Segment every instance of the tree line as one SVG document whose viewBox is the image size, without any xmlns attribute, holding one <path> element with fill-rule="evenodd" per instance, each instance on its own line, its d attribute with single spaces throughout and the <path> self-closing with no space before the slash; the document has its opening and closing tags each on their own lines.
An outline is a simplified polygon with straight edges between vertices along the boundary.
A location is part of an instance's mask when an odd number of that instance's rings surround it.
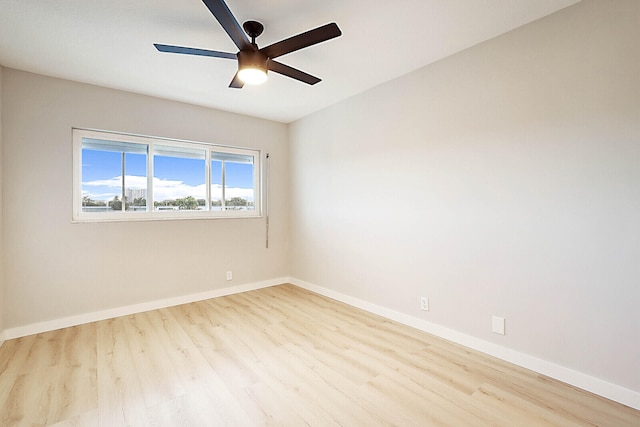
<svg viewBox="0 0 640 427">
<path fill-rule="evenodd" d="M 179 210 L 197 210 L 206 205 L 206 199 L 197 199 L 191 195 L 186 197 L 170 200 L 165 200 L 160 202 L 154 201 L 154 207 L 167 206 L 178 207 Z M 93 200 L 88 196 L 84 196 L 82 200 L 82 206 L 108 206 L 115 210 L 122 210 L 122 202 L 117 194 L 111 201 Z M 233 197 L 225 202 L 225 206 L 253 206 L 253 202 L 249 202 L 245 199 L 240 197 Z M 131 206 L 145 207 L 148 201 L 144 198 L 135 198 L 132 203 L 125 196 L 125 210 L 129 210 Z M 219 199 L 211 203 L 212 206 L 222 206 L 222 203 Z"/>
</svg>

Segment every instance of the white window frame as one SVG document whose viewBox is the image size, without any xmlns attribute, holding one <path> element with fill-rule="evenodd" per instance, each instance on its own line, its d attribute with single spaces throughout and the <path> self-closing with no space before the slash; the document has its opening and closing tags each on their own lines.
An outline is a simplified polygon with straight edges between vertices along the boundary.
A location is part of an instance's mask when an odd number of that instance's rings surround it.
<svg viewBox="0 0 640 427">
<path fill-rule="evenodd" d="M 209 143 L 182 140 L 85 129 L 72 128 L 73 150 L 73 207 L 72 222 L 101 222 L 153 220 L 190 219 L 238 218 L 252 218 L 261 217 L 261 159 L 262 155 L 260 150 L 227 146 Z M 82 212 L 82 148 L 83 138 L 122 142 L 145 145 L 149 147 L 147 154 L 147 207 L 145 211 Z M 153 183 L 154 148 L 155 144 L 178 148 L 205 149 L 206 210 L 174 210 L 162 211 L 154 210 Z M 216 211 L 211 209 L 211 152 L 249 156 L 253 157 L 253 169 L 254 210 L 222 210 Z"/>
</svg>

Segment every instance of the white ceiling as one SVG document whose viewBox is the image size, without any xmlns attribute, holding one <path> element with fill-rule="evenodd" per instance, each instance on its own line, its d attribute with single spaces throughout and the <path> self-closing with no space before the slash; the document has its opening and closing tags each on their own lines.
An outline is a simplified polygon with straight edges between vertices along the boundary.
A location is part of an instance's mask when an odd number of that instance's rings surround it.
<svg viewBox="0 0 640 427">
<path fill-rule="evenodd" d="M 313 87 L 271 72 L 266 84 L 235 90 L 227 87 L 236 70 L 236 61 L 224 59 L 161 53 L 153 47 L 153 42 L 224 51 L 235 53 L 237 49 L 201 0 L 0 0 L 0 64 L 6 67 L 215 108 L 288 123 L 332 104 L 573 4 L 580 0 L 409 0 L 387 1 L 355 0 L 225 0 L 240 24 L 252 18 L 263 23 L 266 31 L 256 40 L 260 47 L 330 22 L 336 22 L 344 33 L 341 37 L 280 57 L 279 61 L 322 78 L 321 82 Z"/>
</svg>

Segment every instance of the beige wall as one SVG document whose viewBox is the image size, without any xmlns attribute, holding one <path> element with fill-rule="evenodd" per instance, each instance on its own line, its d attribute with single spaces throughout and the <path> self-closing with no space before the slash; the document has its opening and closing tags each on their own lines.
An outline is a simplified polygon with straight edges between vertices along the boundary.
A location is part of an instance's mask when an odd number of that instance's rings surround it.
<svg viewBox="0 0 640 427">
<path fill-rule="evenodd" d="M 4 256 L 3 233 L 3 201 L 2 197 L 3 179 L 3 146 L 2 142 L 3 138 L 2 123 L 2 81 L 3 67 L 0 65 L 0 345 L 3 341 L 4 321 L 4 315 L 5 311 L 4 302 Z"/>
<path fill-rule="evenodd" d="M 287 248 L 288 234 L 287 180 L 288 174 L 288 128 L 282 124 L 194 106 L 27 73 L 5 68 L 2 75 L 3 126 L 4 232 L 5 254 L 4 273 L 6 329 L 81 314 L 284 277 L 288 274 Z M 71 127 L 90 128 L 233 145 L 261 149 L 271 154 L 271 209 L 270 248 L 265 250 L 265 219 L 231 219 L 72 224 L 72 154 Z M 228 283 L 224 277 L 227 270 L 233 270 L 234 280 Z"/>
<path fill-rule="evenodd" d="M 585 1 L 371 90 L 291 124 L 291 275 L 296 279 L 416 317 L 568 368 L 640 392 L 638 365 L 640 358 L 640 99 L 640 2 L 635 0 Z M 506 336 L 491 333 L 491 315 L 506 317 Z M 430 297 L 430 312 L 419 310 L 422 295 Z"/>
<path fill-rule="evenodd" d="M 637 363 L 640 358 L 640 262 L 640 125 L 639 2 L 632 0 L 584 2 L 381 86 L 288 126 L 229 113 L 0 68 L 0 331 L 54 319 L 282 277 L 287 275 L 440 325 L 640 392 Z M 271 248 L 264 249 L 264 220 L 254 219 L 71 224 L 71 127 L 83 127 L 253 147 L 272 153 Z M 506 337 L 489 332 L 493 314 L 507 317 Z M 431 311 L 419 311 L 419 297 L 430 296 Z M 224 281 L 226 270 L 234 270 L 234 282 Z"/>
</svg>

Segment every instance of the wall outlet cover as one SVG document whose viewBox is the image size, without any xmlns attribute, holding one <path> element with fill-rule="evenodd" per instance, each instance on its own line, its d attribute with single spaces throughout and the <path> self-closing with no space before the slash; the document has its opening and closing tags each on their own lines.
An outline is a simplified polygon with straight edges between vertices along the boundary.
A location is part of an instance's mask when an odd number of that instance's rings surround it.
<svg viewBox="0 0 640 427">
<path fill-rule="evenodd" d="M 492 316 L 492 332 L 497 334 L 504 335 L 505 335 L 505 319 L 502 317 L 496 316 Z"/>
</svg>

